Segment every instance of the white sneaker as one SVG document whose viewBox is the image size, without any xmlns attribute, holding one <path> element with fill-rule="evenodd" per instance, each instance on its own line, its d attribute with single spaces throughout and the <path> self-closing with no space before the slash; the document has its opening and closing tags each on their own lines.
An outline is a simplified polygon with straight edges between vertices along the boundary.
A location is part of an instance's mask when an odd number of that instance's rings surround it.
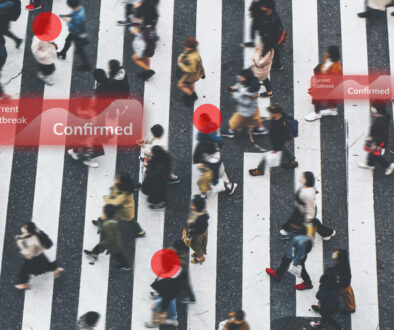
<svg viewBox="0 0 394 330">
<path fill-rule="evenodd" d="M 37 77 L 45 83 L 45 84 L 49 86 L 53 86 L 54 82 L 52 78 L 53 77 L 48 76 L 44 76 L 41 72 L 38 72 L 37 75 Z"/>
<path fill-rule="evenodd" d="M 332 108 L 334 109 L 321 110 L 320 112 L 321 116 L 337 116 L 338 114 L 338 112 L 336 108 Z"/>
<path fill-rule="evenodd" d="M 332 234 L 329 236 L 323 237 L 322 239 L 326 241 L 330 240 L 330 239 L 336 235 L 336 231 L 334 230 Z"/>
<path fill-rule="evenodd" d="M 177 326 L 179 325 L 177 324 L 179 324 L 177 320 L 175 320 L 167 319 L 164 324 L 168 325 Z"/>
<path fill-rule="evenodd" d="M 321 119 L 322 115 L 319 113 L 311 112 L 313 113 L 308 114 L 305 118 L 306 121 L 311 122 L 316 120 Z"/>
<path fill-rule="evenodd" d="M 84 159 L 83 164 L 89 167 L 95 168 L 99 167 L 99 164 L 95 162 L 94 162 L 91 160 L 85 160 Z"/>
<path fill-rule="evenodd" d="M 282 236 L 286 236 L 290 234 L 289 233 L 283 229 L 282 230 L 281 228 L 280 233 Z"/>
<path fill-rule="evenodd" d="M 360 163 L 359 165 L 358 163 L 359 168 L 366 169 L 374 170 L 376 168 L 373 166 L 369 166 L 369 165 L 364 163 Z"/>
<path fill-rule="evenodd" d="M 72 148 L 67 150 L 68 154 L 74 159 L 77 160 L 79 160 L 79 158 L 78 154 L 74 152 Z"/>
<path fill-rule="evenodd" d="M 389 167 L 386 169 L 385 174 L 386 176 L 387 174 L 387 176 L 392 174 L 394 170 L 394 163 L 391 163 Z"/>
</svg>

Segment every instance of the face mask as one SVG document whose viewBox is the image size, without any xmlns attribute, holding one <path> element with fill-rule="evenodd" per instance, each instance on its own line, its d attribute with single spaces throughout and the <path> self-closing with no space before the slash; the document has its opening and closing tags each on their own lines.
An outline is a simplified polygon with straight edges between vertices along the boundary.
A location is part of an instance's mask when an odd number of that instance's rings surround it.
<svg viewBox="0 0 394 330">
<path fill-rule="evenodd" d="M 28 232 L 23 226 L 21 229 L 22 234 L 28 234 Z"/>
</svg>

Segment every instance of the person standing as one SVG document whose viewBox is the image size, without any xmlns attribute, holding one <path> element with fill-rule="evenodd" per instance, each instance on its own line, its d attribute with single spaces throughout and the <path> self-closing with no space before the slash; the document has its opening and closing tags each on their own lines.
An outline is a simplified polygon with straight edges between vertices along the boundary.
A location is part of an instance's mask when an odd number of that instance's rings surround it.
<svg viewBox="0 0 394 330">
<path fill-rule="evenodd" d="M 272 153 L 283 152 L 282 161 L 282 168 L 294 168 L 298 166 L 298 162 L 296 160 L 294 155 L 291 151 L 287 146 L 286 143 L 290 143 L 288 132 L 288 124 L 285 119 L 283 108 L 279 103 L 275 103 L 267 108 L 271 116 L 271 119 L 269 131 L 269 136 L 272 148 Z M 249 170 L 250 175 L 255 176 L 259 176 L 264 175 L 265 171 L 266 163 L 266 159 L 264 156 L 257 168 Z M 283 162 L 283 156 L 287 158 L 287 162 Z"/>
<path fill-rule="evenodd" d="M 55 71 L 55 63 L 57 59 L 57 45 L 53 42 L 45 41 L 41 40 L 35 36 L 33 38 L 31 49 L 34 57 L 38 64 L 38 68 L 37 77 L 45 83 L 46 85 L 50 86 L 54 85 L 53 76 L 52 76 Z"/>
<path fill-rule="evenodd" d="M 1 72 L 6 62 L 8 54 L 5 46 L 5 41 L 4 37 L 0 34 L 0 79 L 1 77 Z M 11 98 L 11 96 L 5 93 L 3 88 L 1 84 L 1 79 L 0 82 L 0 100 L 4 100 L 3 101 L 7 100 Z"/>
<path fill-rule="evenodd" d="M 198 41 L 193 37 L 188 37 L 183 43 L 184 48 L 184 52 L 178 56 L 178 67 L 179 73 L 181 77 L 178 82 L 178 87 L 183 93 L 183 98 L 186 105 L 193 105 L 198 98 L 197 94 L 195 92 L 195 84 L 200 78 L 205 80 L 205 72 L 200 55 L 197 48 L 198 46 Z"/>
<path fill-rule="evenodd" d="M 386 109 L 386 106 L 383 102 L 373 101 L 371 105 L 371 124 L 369 136 L 366 141 L 364 148 L 364 150 L 368 152 L 367 161 L 368 162 L 359 164 L 359 168 L 374 170 L 376 163 L 385 168 L 385 175 L 391 175 L 394 170 L 394 163 L 391 163 L 382 157 L 385 153 L 388 143 L 391 119 Z"/>
<path fill-rule="evenodd" d="M 100 240 L 98 244 L 91 250 L 84 250 L 84 252 L 93 264 L 97 259 L 99 254 L 106 251 L 117 260 L 119 264 L 117 267 L 118 270 L 130 270 L 131 268 L 124 255 L 122 251 L 122 242 L 121 235 L 117 221 L 113 219 L 117 210 L 116 206 L 110 204 L 106 204 L 103 208 L 103 217 L 100 219 L 103 220 L 102 226 L 100 232 Z"/>
<path fill-rule="evenodd" d="M 2 0 L 0 3 L 0 35 L 6 36 L 12 39 L 15 43 L 15 47 L 18 49 L 22 43 L 23 39 L 17 37 L 10 29 L 10 22 L 15 21 L 19 18 L 21 11 L 20 12 L 21 6 L 20 0 L 5 0 L 7 1 Z"/>
<path fill-rule="evenodd" d="M 269 77 L 274 56 L 274 50 L 272 46 L 267 42 L 261 42 L 255 49 L 253 59 L 253 64 L 252 69 L 254 74 L 259 80 L 261 85 L 264 85 L 266 91 L 260 94 L 261 97 L 273 97 L 271 81 Z"/>
<path fill-rule="evenodd" d="M 22 235 L 16 236 L 16 242 L 21 254 L 24 258 L 24 262 L 19 274 L 19 284 L 15 285 L 16 289 L 23 290 L 30 289 L 29 278 L 31 274 L 37 275 L 52 271 L 56 280 L 65 269 L 58 267 L 56 261 L 50 262 L 44 253 L 44 249 L 52 247 L 52 242 L 47 235 L 36 227 L 35 223 L 31 222 L 26 222 L 21 228 Z"/>
<path fill-rule="evenodd" d="M 250 330 L 250 326 L 249 326 L 248 322 L 245 321 L 245 312 L 242 310 L 237 310 L 237 311 L 229 313 L 229 319 L 224 321 L 219 324 L 219 326 L 218 330 Z"/>
<path fill-rule="evenodd" d="M 87 56 L 85 52 L 84 47 L 88 42 L 88 37 L 86 31 L 86 18 L 84 6 L 80 5 L 80 0 L 67 0 L 67 4 L 73 11 L 71 14 L 59 16 L 68 24 L 69 29 L 69 33 L 66 38 L 64 46 L 62 50 L 58 53 L 58 57 L 64 60 L 66 57 L 67 52 L 71 46 L 72 43 L 74 43 L 76 52 L 79 56 L 83 64 L 76 67 L 81 71 L 90 71 L 90 65 Z"/>
<path fill-rule="evenodd" d="M 96 326 L 100 317 L 100 314 L 94 311 L 90 311 L 80 316 L 77 322 L 77 329 L 80 330 L 93 330 Z"/>
<path fill-rule="evenodd" d="M 358 13 L 358 17 L 363 18 L 371 18 L 375 17 L 377 18 L 383 16 L 386 10 L 386 7 L 392 3 L 392 0 L 367 0 L 366 10 L 363 12 Z M 393 16 L 393 12 L 391 15 Z"/>
</svg>

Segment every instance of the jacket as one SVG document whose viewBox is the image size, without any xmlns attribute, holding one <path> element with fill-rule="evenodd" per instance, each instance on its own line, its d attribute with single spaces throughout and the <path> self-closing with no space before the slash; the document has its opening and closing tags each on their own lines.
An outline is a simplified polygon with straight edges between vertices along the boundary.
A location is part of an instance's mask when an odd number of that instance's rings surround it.
<svg viewBox="0 0 394 330">
<path fill-rule="evenodd" d="M 197 49 L 182 53 L 178 58 L 178 65 L 180 69 L 183 73 L 183 82 L 192 83 L 197 81 L 204 76 L 205 76 L 205 72 L 200 55 Z"/>
<path fill-rule="evenodd" d="M 121 253 L 122 251 L 122 246 L 121 235 L 119 230 L 118 223 L 114 220 L 104 220 L 100 233 L 100 245 L 104 248 L 108 250 L 110 254 L 114 254 Z"/>
<path fill-rule="evenodd" d="M 311 237 L 304 235 L 295 235 L 291 240 L 288 246 L 287 247 L 286 253 L 286 257 L 293 260 L 293 261 L 296 265 L 300 265 L 306 258 L 308 253 L 311 251 L 312 247 L 312 242 Z"/>
<path fill-rule="evenodd" d="M 319 64 L 319 74 L 336 75 L 341 75 L 342 73 L 342 69 L 340 61 L 335 62 L 331 62 L 329 58 L 326 56 L 325 56 L 321 64 Z"/>
<path fill-rule="evenodd" d="M 253 59 L 253 64 L 252 69 L 254 73 L 254 75 L 260 80 L 258 81 L 263 81 L 268 78 L 268 77 L 270 73 L 273 59 L 274 55 L 274 49 L 272 49 L 263 56 L 265 57 L 262 56 L 263 46 L 261 43 L 255 48 Z"/>
<path fill-rule="evenodd" d="M 369 134 L 375 144 L 379 145 L 382 143 L 387 146 L 388 142 L 390 125 L 390 117 L 387 113 L 383 114 L 382 114 L 377 113 L 372 115 L 372 123 L 370 129 L 370 134 Z"/>
<path fill-rule="evenodd" d="M 54 44 L 50 42 L 41 40 L 36 37 L 34 37 L 32 42 L 31 49 L 34 56 L 34 57 L 38 63 L 45 65 L 50 65 L 54 63 L 57 59 L 57 55 L 56 48 Z"/>
<path fill-rule="evenodd" d="M 283 116 L 277 120 L 272 119 L 270 123 L 269 136 L 271 144 L 271 145 L 274 151 L 278 151 L 282 150 L 284 145 L 286 141 L 287 135 L 285 121 Z"/>
<path fill-rule="evenodd" d="M 270 15 L 268 15 L 260 10 L 261 14 L 259 13 L 257 18 L 256 26 L 260 34 L 265 41 L 271 43 L 272 47 L 276 45 L 279 39 L 280 33 L 282 30 L 282 25 L 278 13 L 274 9 Z"/>
<path fill-rule="evenodd" d="M 240 116 L 245 117 L 252 117 L 256 111 L 258 107 L 258 101 L 257 103 L 258 93 L 260 86 L 257 78 L 255 78 L 251 85 L 245 87 L 242 83 L 238 83 L 234 86 L 238 89 L 232 93 L 232 97 L 237 103 L 236 107 L 236 111 Z"/>
<path fill-rule="evenodd" d="M 124 69 L 122 67 L 116 74 L 115 76 L 109 79 L 109 87 L 111 91 L 111 92 L 115 97 L 122 98 L 128 98 L 129 96 L 130 89 L 129 84 L 128 77 Z"/>
<path fill-rule="evenodd" d="M 114 219 L 118 220 L 129 221 L 133 220 L 135 216 L 135 206 L 134 197 L 133 193 L 130 194 L 126 192 L 120 191 L 116 183 L 110 189 L 110 194 L 104 197 L 104 202 L 118 207 L 114 216 Z"/>
<path fill-rule="evenodd" d="M 187 222 L 186 228 L 188 228 L 188 236 L 191 237 L 199 235 L 204 233 L 208 228 L 208 222 L 209 216 L 205 211 L 201 212 L 197 212 L 193 210 L 192 210 L 189 216 L 189 218 Z"/>
<path fill-rule="evenodd" d="M 71 19 L 67 24 L 68 24 L 69 32 L 75 35 L 81 36 L 86 34 L 86 21 L 85 10 L 83 6 L 81 5 L 79 9 L 80 10 L 74 11 L 68 15 Z"/>
<path fill-rule="evenodd" d="M 44 248 L 41 244 L 38 237 L 35 235 L 26 234 L 28 235 L 22 235 L 16 242 L 21 254 L 24 258 L 29 260 L 34 258 L 37 257 L 43 253 L 45 249 Z"/>
</svg>

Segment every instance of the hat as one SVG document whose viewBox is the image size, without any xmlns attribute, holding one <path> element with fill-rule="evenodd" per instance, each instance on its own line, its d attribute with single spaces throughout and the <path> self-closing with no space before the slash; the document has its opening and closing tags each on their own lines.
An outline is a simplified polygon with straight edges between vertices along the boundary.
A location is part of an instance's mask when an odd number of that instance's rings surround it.
<svg viewBox="0 0 394 330">
<path fill-rule="evenodd" d="M 190 37 L 186 39 L 183 43 L 184 47 L 191 48 L 193 49 L 197 47 L 198 46 L 198 42 L 194 37 Z"/>
</svg>

